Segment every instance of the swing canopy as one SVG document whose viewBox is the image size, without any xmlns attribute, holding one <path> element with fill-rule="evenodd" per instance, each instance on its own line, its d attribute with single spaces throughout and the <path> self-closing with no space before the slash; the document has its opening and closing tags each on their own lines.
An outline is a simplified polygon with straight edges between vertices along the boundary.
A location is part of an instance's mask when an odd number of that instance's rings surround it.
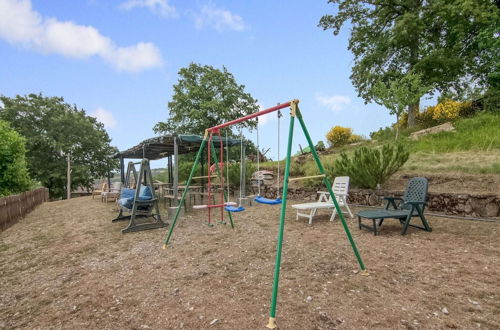
<svg viewBox="0 0 500 330">
<path fill-rule="evenodd" d="M 182 135 L 170 134 L 168 135 L 163 135 L 144 140 L 137 145 L 126 150 L 118 152 L 111 157 L 113 158 L 136 159 L 146 158 L 150 160 L 155 160 L 165 158 L 174 154 L 174 141 L 177 137 L 178 154 L 184 154 L 198 151 L 203 140 L 203 136 L 191 135 Z M 222 138 L 224 145 L 229 147 L 241 144 L 240 139 L 232 138 Z M 214 135 L 212 139 L 215 144 L 220 143 L 219 136 Z"/>
</svg>

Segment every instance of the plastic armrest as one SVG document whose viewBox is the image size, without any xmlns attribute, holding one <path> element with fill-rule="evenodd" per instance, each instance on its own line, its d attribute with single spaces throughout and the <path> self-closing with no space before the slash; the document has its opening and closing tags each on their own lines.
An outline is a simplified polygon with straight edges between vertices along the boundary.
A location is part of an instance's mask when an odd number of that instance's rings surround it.
<svg viewBox="0 0 500 330">
<path fill-rule="evenodd" d="M 391 201 L 400 200 L 402 201 L 403 199 L 399 197 L 383 197 L 384 200 L 388 200 L 390 201 L 393 200 Z"/>
</svg>

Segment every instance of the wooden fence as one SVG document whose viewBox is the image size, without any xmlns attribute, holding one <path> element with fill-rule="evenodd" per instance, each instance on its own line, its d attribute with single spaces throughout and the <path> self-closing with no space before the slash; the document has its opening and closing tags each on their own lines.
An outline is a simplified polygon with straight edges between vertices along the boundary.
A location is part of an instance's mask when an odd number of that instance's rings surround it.
<svg viewBox="0 0 500 330">
<path fill-rule="evenodd" d="M 15 195 L 0 198 L 0 231 L 2 231 L 18 221 L 40 204 L 49 200 L 49 190 L 46 188 L 40 188 Z"/>
</svg>

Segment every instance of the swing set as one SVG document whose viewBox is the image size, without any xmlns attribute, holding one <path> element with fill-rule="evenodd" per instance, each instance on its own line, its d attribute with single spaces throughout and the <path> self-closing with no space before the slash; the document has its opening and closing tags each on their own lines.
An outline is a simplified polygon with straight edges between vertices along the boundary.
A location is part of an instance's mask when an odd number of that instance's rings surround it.
<svg viewBox="0 0 500 330">
<path fill-rule="evenodd" d="M 274 273 L 271 302 L 269 316 L 268 328 L 273 329 L 277 327 L 276 322 L 276 309 L 283 239 L 287 199 L 288 185 L 289 181 L 313 178 L 321 178 L 329 193 L 332 201 L 340 217 L 341 223 L 355 255 L 363 276 L 368 274 L 348 227 L 339 205 L 334 195 L 331 182 L 325 174 L 324 168 L 320 160 L 305 124 L 298 106 L 299 100 L 296 99 L 285 103 L 209 128 L 205 130 L 205 135 L 197 155 L 179 205 L 183 203 L 186 196 L 205 145 L 208 143 L 208 157 L 212 156 L 214 164 L 223 164 L 219 166 L 215 166 L 217 172 L 217 176 L 222 184 L 224 180 L 222 173 L 224 165 L 223 160 L 223 145 L 220 131 L 222 128 L 241 123 L 260 116 L 285 108 L 290 107 L 290 119 L 286 159 L 283 183 L 283 195 L 281 201 L 281 207 Z M 299 178 L 289 178 L 291 159 L 291 151 L 295 119 L 298 120 L 307 141 L 320 174 L 316 175 Z M 228 196 L 225 190 L 221 189 L 221 201 L 219 204 L 207 205 L 210 222 L 210 212 L 212 208 L 221 208 L 221 220 L 223 221 L 224 210 L 228 201 Z M 163 249 L 167 248 L 180 213 L 181 207 L 179 206 L 177 210 L 167 235 L 164 241 Z M 214 134 L 219 136 L 220 145 L 219 160 L 217 159 L 215 147 L 212 139 Z M 231 227 L 234 227 L 231 211 L 226 209 L 230 220 Z M 210 173 L 208 177 L 210 193 Z"/>
</svg>

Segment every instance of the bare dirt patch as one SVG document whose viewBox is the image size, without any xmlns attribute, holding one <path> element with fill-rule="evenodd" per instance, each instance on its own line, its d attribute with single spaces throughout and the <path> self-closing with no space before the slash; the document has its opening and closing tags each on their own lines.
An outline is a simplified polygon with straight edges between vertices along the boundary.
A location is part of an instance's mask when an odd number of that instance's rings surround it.
<svg viewBox="0 0 500 330">
<path fill-rule="evenodd" d="M 110 223 L 115 214 L 111 205 L 85 197 L 64 201 L 44 203 L 20 222 L 0 234 L 0 328 L 201 329 L 263 329 L 268 319 L 278 223 L 279 206 L 257 206 L 235 215 L 236 229 L 221 225 L 209 228 L 204 225 L 205 212 L 191 213 L 181 219 L 168 250 L 160 249 L 167 229 L 121 234 L 124 223 Z M 356 260 L 339 222 L 328 222 L 329 215 L 321 212 L 310 227 L 304 220 L 296 221 L 294 212 L 290 209 L 287 218 L 277 316 L 280 329 L 390 329 L 500 328 L 500 224 L 465 221 L 428 217 L 434 231 L 430 233 L 411 229 L 407 236 L 399 236 L 399 223 L 386 221 L 379 236 L 358 229 L 353 219 L 348 223 L 370 275 L 366 277 L 359 274 Z"/>
</svg>

